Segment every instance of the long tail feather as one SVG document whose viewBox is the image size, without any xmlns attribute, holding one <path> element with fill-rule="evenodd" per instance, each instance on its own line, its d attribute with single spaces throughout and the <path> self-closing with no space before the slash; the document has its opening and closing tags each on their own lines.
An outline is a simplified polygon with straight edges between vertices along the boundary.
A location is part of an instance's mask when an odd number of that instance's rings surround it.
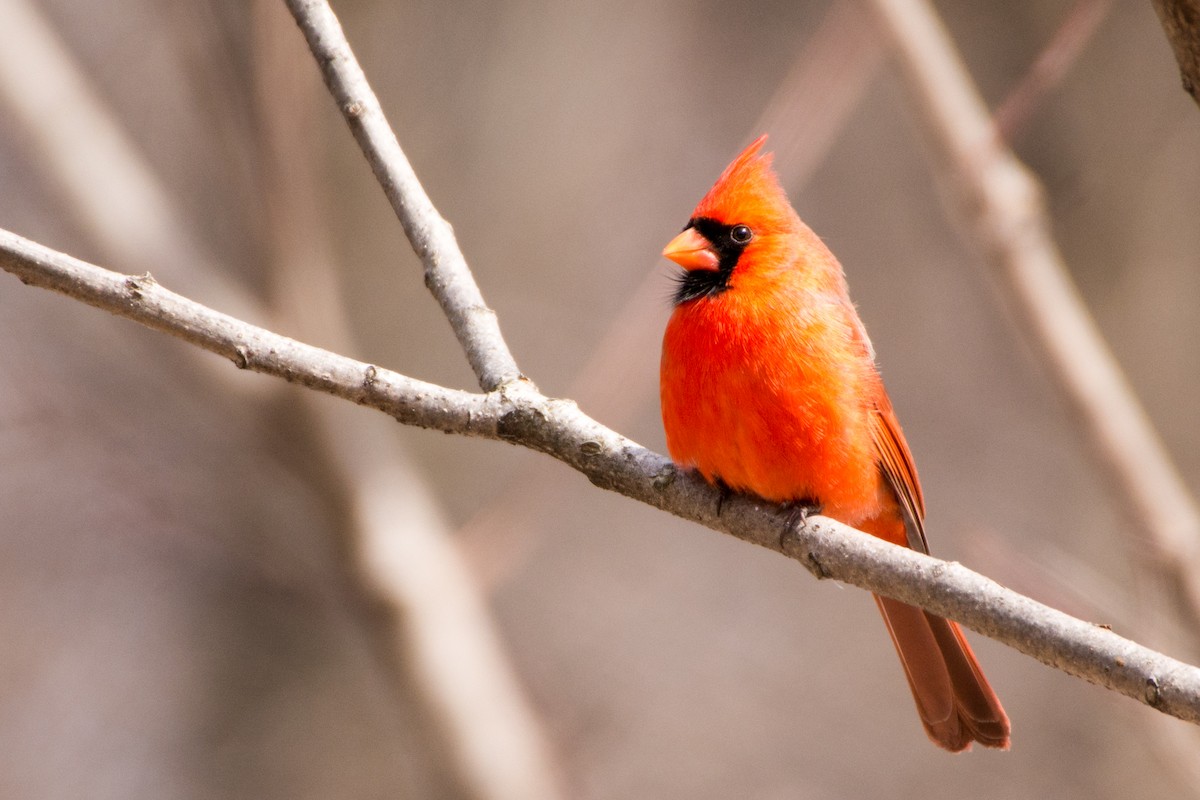
<svg viewBox="0 0 1200 800">
<path fill-rule="evenodd" d="M 928 735 L 935 744 L 953 752 L 968 750 L 973 740 L 987 747 L 1006 749 L 1010 746 L 1010 723 L 995 693 L 990 686 L 961 630 L 957 624 L 896 600 L 875 596 L 900 658 L 923 724 Z"/>
</svg>

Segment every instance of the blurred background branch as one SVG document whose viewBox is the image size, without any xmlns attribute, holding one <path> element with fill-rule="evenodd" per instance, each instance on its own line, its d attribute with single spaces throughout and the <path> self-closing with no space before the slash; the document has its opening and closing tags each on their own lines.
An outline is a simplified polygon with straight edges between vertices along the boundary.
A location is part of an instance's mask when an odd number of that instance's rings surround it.
<svg viewBox="0 0 1200 800">
<path fill-rule="evenodd" d="M 1028 123 L 1030 117 L 1047 98 L 1051 91 L 1058 87 L 1107 16 L 1112 0 L 1077 0 L 1066 14 L 1052 38 L 1048 41 L 1019 82 L 997 107 L 993 115 L 993 124 L 998 134 L 1003 140 L 1011 142 L 1020 129 Z"/>
</svg>

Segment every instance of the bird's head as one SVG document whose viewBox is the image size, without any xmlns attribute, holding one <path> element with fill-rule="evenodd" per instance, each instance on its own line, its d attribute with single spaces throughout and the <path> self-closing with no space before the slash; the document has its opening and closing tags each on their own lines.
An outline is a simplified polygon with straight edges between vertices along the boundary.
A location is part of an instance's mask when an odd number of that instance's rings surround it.
<svg viewBox="0 0 1200 800">
<path fill-rule="evenodd" d="M 795 232 L 800 223 L 785 194 L 771 165 L 772 154 L 760 152 L 767 138 L 764 134 L 746 148 L 725 170 L 695 209 L 684 230 L 669 243 L 663 252 L 664 256 L 684 268 L 675 297 L 676 304 L 719 294 L 729 288 L 736 275 L 756 266 L 774 265 L 786 258 L 786 236 Z"/>
</svg>

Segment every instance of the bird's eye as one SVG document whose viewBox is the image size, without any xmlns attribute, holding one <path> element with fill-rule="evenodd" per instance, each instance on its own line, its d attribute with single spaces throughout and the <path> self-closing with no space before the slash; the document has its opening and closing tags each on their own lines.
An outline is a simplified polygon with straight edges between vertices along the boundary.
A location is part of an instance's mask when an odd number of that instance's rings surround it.
<svg viewBox="0 0 1200 800">
<path fill-rule="evenodd" d="M 736 225 L 730 232 L 730 236 L 733 242 L 740 245 L 743 245 L 749 242 L 753 236 L 752 230 L 747 225 Z"/>
</svg>

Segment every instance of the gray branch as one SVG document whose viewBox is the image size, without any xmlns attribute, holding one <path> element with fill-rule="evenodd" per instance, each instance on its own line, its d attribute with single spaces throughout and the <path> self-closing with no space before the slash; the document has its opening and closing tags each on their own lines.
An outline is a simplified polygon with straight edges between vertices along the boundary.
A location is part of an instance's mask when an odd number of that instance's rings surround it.
<svg viewBox="0 0 1200 800">
<path fill-rule="evenodd" d="M 323 74 L 324 80 L 393 208 L 415 252 L 424 264 L 425 282 L 442 307 L 484 391 L 490 391 L 522 376 L 503 338 L 495 312 L 487 306 L 470 271 L 449 223 L 437 212 L 408 161 L 331 8 L 322 0 L 286 0 Z"/>
<path fill-rule="evenodd" d="M 1200 670 L 1124 638 L 1103 627 L 1076 619 L 1007 589 L 959 564 L 941 561 L 885 542 L 825 517 L 811 517 L 806 525 L 792 529 L 776 506 L 746 495 L 721 501 L 719 493 L 694 474 L 677 471 L 670 461 L 590 419 L 571 401 L 546 398 L 527 380 L 512 381 L 485 395 L 430 384 L 289 339 L 208 308 L 161 287 L 149 276 L 122 275 L 62 254 L 8 232 L 0 230 L 0 266 L 28 284 L 48 288 L 177 337 L 229 359 L 240 368 L 272 375 L 385 412 L 403 423 L 458 434 L 502 440 L 549 454 L 581 472 L 594 484 L 795 559 L 819 578 L 831 578 L 920 606 L 964 624 L 1060 670 L 1121 693 L 1175 717 L 1200 724 Z"/>
</svg>

